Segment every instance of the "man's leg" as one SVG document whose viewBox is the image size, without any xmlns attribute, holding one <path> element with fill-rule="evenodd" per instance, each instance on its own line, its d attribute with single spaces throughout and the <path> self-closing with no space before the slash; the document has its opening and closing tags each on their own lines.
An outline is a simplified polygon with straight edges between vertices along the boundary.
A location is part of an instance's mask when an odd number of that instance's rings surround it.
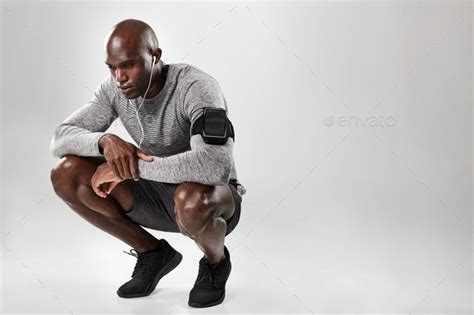
<svg viewBox="0 0 474 315">
<path fill-rule="evenodd" d="M 230 218 L 235 212 L 235 204 L 232 192 L 228 185 L 218 186 L 210 186 L 197 183 L 187 182 L 179 185 L 174 194 L 175 208 L 178 225 L 182 233 L 193 239 L 205 254 L 210 263 L 216 263 L 224 258 L 224 240 L 227 227 L 226 220 Z"/>
<path fill-rule="evenodd" d="M 95 158 L 89 158 L 72 155 L 65 155 L 51 171 L 51 180 L 55 191 L 60 198 L 64 200 L 69 207 L 86 220 L 95 226 L 108 233 L 118 238 L 133 248 L 138 252 L 143 252 L 159 248 L 159 241 L 152 235 L 125 215 L 123 211 L 130 211 L 133 206 L 133 190 L 131 180 L 126 180 L 118 184 L 111 193 L 105 198 L 98 197 L 91 187 L 90 181 L 97 167 L 105 161 Z"/>
</svg>

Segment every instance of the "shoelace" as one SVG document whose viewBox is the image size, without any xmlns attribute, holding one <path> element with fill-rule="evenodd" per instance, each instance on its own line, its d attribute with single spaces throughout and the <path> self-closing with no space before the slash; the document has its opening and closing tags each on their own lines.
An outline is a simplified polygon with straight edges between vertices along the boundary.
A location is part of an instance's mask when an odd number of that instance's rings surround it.
<svg viewBox="0 0 474 315">
<path fill-rule="evenodd" d="M 131 277 L 133 278 L 138 277 L 139 277 L 143 278 L 148 276 L 152 270 L 152 265 L 150 262 L 151 256 L 149 255 L 142 254 L 138 253 L 135 249 L 131 249 L 130 252 L 122 251 L 125 253 L 129 255 L 133 256 L 137 258 L 137 262 Z"/>
<path fill-rule="evenodd" d="M 218 268 L 216 267 L 220 264 L 215 264 L 211 265 L 205 258 L 200 260 L 199 265 L 199 273 L 200 277 L 197 279 L 197 283 L 201 283 L 205 281 L 205 280 L 209 280 L 210 284 L 214 284 L 215 286 L 214 280 L 219 277 L 219 275 L 223 272 L 222 268 Z"/>
</svg>

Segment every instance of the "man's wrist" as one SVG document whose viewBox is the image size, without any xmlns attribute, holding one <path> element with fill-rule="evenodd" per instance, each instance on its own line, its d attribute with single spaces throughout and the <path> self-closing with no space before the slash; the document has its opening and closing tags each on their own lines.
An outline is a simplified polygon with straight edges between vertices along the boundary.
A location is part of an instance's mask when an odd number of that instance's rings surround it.
<svg viewBox="0 0 474 315">
<path fill-rule="evenodd" d="M 104 149 L 109 136 L 111 135 L 107 133 L 100 138 L 99 137 L 98 143 L 98 147 L 100 154 L 104 155 L 103 151 Z"/>
</svg>

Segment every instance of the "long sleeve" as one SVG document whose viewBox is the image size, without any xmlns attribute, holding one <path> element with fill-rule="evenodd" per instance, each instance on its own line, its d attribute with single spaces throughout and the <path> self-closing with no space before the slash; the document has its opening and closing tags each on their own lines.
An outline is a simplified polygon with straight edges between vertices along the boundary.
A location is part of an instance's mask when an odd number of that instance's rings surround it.
<svg viewBox="0 0 474 315">
<path fill-rule="evenodd" d="M 110 83 L 110 78 L 106 78 L 101 83 L 90 100 L 80 108 L 75 111 L 69 116 L 55 129 L 53 137 L 50 143 L 50 151 L 53 156 L 58 158 L 67 154 L 71 154 L 81 156 L 103 156 L 99 151 L 98 142 L 107 129 L 118 116 L 111 103 L 107 93 L 107 89 Z"/>
<path fill-rule="evenodd" d="M 140 177 L 151 180 L 170 183 L 195 182 L 210 185 L 224 185 L 228 183 L 230 177 L 233 160 L 233 139 L 230 137 L 224 145 L 218 145 L 206 144 L 200 134 L 192 135 L 190 129 L 190 150 L 167 157 L 158 157 L 154 156 L 154 161 L 150 162 L 139 160 L 138 164 L 139 166 Z M 219 85 L 216 80 L 211 77 L 207 77 L 195 81 L 191 83 L 184 97 L 183 110 L 185 116 L 190 122 L 191 126 L 201 115 L 204 107 L 224 108 L 227 112 L 227 104 Z"/>
<path fill-rule="evenodd" d="M 138 163 L 139 167 L 140 177 L 151 180 L 170 183 L 195 182 L 210 185 L 224 185 L 228 183 L 231 171 L 232 164 L 233 144 L 232 138 L 228 138 L 226 145 L 210 145 L 205 143 L 200 135 L 196 134 L 191 137 L 191 150 L 167 157 L 158 157 L 154 156 L 154 161 L 150 162 L 144 161 L 140 159 Z"/>
</svg>

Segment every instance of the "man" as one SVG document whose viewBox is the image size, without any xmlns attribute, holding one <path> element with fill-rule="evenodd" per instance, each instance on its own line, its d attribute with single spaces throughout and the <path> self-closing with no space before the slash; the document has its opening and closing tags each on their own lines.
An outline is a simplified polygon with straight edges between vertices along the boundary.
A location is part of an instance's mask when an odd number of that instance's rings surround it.
<svg viewBox="0 0 474 315">
<path fill-rule="evenodd" d="M 188 64 L 164 64 L 156 35 L 149 25 L 139 20 L 124 20 L 113 27 L 106 40 L 106 63 L 112 73 L 100 85 L 89 102 L 70 115 L 55 131 L 50 147 L 52 154 L 61 159 L 51 172 L 51 178 L 55 191 L 73 210 L 90 223 L 130 245 L 130 254 L 138 258 L 130 281 L 118 288 L 117 295 L 126 298 L 147 296 L 154 290 L 160 279 L 180 263 L 182 256 L 165 239 L 157 239 L 141 226 L 171 232 L 179 232 L 193 239 L 204 254 L 199 263 L 198 276 L 189 295 L 188 304 L 193 307 L 205 307 L 220 304 L 225 296 L 225 285 L 231 270 L 230 254 L 223 240 L 236 226 L 240 218 L 241 197 L 246 191 L 237 179 L 233 157 L 234 129 L 227 115 L 227 104 L 219 85 L 213 77 Z M 139 147 L 105 131 L 116 118 L 120 118 L 124 126 Z"/>
</svg>

